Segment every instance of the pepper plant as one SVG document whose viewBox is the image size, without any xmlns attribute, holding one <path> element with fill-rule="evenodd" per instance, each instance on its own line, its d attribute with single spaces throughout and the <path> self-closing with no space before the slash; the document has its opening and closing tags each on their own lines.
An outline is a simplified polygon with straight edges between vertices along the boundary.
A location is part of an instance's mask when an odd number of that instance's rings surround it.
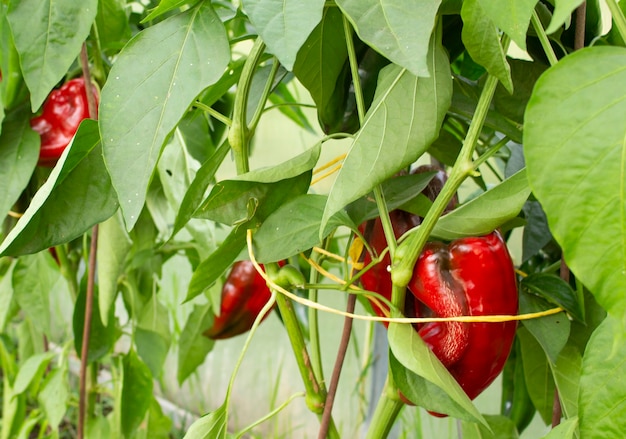
<svg viewBox="0 0 626 439">
<path fill-rule="evenodd" d="M 400 416 L 417 419 L 426 412 L 458 420 L 455 427 L 463 437 L 519 437 L 534 417 L 549 438 L 621 437 L 626 429 L 626 361 L 626 4 L 625 0 L 291 0 L 141 0 L 1 0 L 0 5 L 0 215 L 0 317 L 1 437 L 175 437 L 175 430 L 156 393 L 168 367 L 183 384 L 222 341 L 207 336 L 220 315 L 222 286 L 238 260 L 254 265 L 264 306 L 235 311 L 229 325 L 249 329 L 225 395 L 206 395 L 213 408 L 176 433 L 189 439 L 269 435 L 265 422 L 301 396 L 317 426 L 307 437 L 348 437 L 360 428 L 341 420 L 347 408 L 332 407 L 337 394 L 355 390 L 340 378 L 354 320 L 366 320 L 368 329 L 387 325 L 384 364 L 372 351 L 367 337 L 361 364 L 378 363 L 388 376 L 382 389 L 366 396 L 372 412 L 362 433 L 369 438 L 389 437 Z M 237 407 L 231 403 L 238 376 L 258 373 L 242 363 L 251 344 L 264 342 L 255 331 L 269 312 L 278 312 L 298 369 L 281 372 L 301 375 L 301 393 L 287 398 L 249 427 L 236 426 Z M 183 304 L 163 300 L 164 265 L 179 257 L 193 270 Z M 466 379 L 489 384 L 500 372 L 501 411 L 484 414 L 472 400 L 481 389 L 469 391 Z M 289 137 L 277 146 L 257 141 L 261 127 L 279 132 L 288 124 L 314 141 L 297 151 Z M 44 120 L 67 138 L 51 157 L 37 122 Z M 344 317 L 344 332 L 330 337 L 319 329 L 320 312 Z M 59 95 L 82 104 L 82 115 L 51 107 Z M 502 346 L 492 361 L 472 362 L 461 350 L 484 352 Z M 339 345 L 332 373 L 324 370 L 321 354 Z M 323 301 L 327 293 L 341 298 L 346 309 L 329 308 Z M 79 78 L 88 85 L 79 99 L 67 85 Z M 498 240 L 496 255 L 479 243 Z M 456 251 L 473 262 L 454 264 Z M 482 312 L 471 312 L 476 303 L 487 303 Z M 64 309 L 51 313 L 51 304 L 61 302 Z M 427 163 L 432 172 L 412 172 Z M 370 367 L 357 372 L 369 380 Z M 190 310 L 178 321 L 180 306 Z M 175 351 L 178 362 L 165 361 Z"/>
</svg>

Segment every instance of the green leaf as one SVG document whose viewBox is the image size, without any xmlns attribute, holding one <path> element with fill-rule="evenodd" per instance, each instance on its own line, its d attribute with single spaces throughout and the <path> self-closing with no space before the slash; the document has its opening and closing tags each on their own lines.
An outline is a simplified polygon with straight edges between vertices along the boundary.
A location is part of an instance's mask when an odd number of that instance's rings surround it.
<svg viewBox="0 0 626 439">
<path fill-rule="evenodd" d="M 533 403 L 540 415 L 546 425 L 550 425 L 551 421 L 555 391 L 555 385 L 548 360 L 542 348 L 535 338 L 523 327 L 518 329 L 517 335 L 520 341 L 525 378 L 528 392 Z"/>
<path fill-rule="evenodd" d="M 566 57 L 548 71 L 538 80 L 527 109 L 524 133 L 524 149 L 530 186 L 546 213 L 551 231 L 563 250 L 565 259 L 575 275 L 594 295 L 598 301 L 610 314 L 626 319 L 626 297 L 622 293 L 626 287 L 626 187 L 623 182 L 626 174 L 626 118 L 626 49 L 619 47 L 594 47 L 578 51 Z"/>
<path fill-rule="evenodd" d="M 177 379 L 180 386 L 203 362 L 207 355 L 213 348 L 215 341 L 201 335 L 204 331 L 212 326 L 214 317 L 213 309 L 210 303 L 205 305 L 195 305 L 186 322 L 179 339 L 178 348 L 178 362 Z"/>
<path fill-rule="evenodd" d="M 128 12 L 126 0 L 100 0 L 98 3 L 98 9 L 95 22 L 100 45 L 105 51 L 110 50 L 117 52 L 131 37 L 131 30 L 128 18 Z"/>
<path fill-rule="evenodd" d="M 622 378 L 626 372 L 626 335 L 620 320 L 608 317 L 604 321 L 596 330 L 589 341 L 583 359 L 578 402 L 579 408 L 580 436 L 584 438 L 619 437 L 626 431 L 626 401 L 623 396 L 626 392 L 626 387 Z"/>
<path fill-rule="evenodd" d="M 245 12 L 272 54 L 274 54 L 285 68 L 292 70 L 298 51 L 314 28 L 321 20 L 324 7 L 324 0 L 311 0 L 303 2 L 296 0 L 243 0 L 243 6 Z"/>
<path fill-rule="evenodd" d="M 497 415 L 484 415 L 485 419 L 487 422 L 489 427 L 475 423 L 462 422 L 461 427 L 462 429 L 460 434 L 462 435 L 463 439 L 515 439 L 519 438 L 518 432 L 514 422 L 505 416 Z"/>
<path fill-rule="evenodd" d="M 38 395 L 38 400 L 42 407 L 50 426 L 56 431 L 58 431 L 59 426 L 68 408 L 70 392 L 67 366 L 65 362 L 61 368 L 52 370 L 48 375 L 42 385 L 41 390 Z"/>
<path fill-rule="evenodd" d="M 465 412 L 464 419 L 476 421 L 488 426 L 485 420 L 456 381 L 427 346 L 411 325 L 389 323 L 389 345 L 394 356 L 402 365 L 414 373 L 424 378 L 443 390 L 447 393 L 454 403 Z"/>
<path fill-rule="evenodd" d="M 89 344 L 87 354 L 87 363 L 99 360 L 112 350 L 119 334 L 115 324 L 110 324 L 104 327 L 99 307 L 94 307 L 92 311 L 89 336 Z M 77 298 L 74 308 L 73 322 L 74 340 L 74 345 L 78 356 L 82 357 L 82 347 L 85 319 L 85 313 L 87 289 L 87 285 L 84 280 L 81 284 L 81 290 Z M 99 289 L 97 283 L 94 287 L 94 303 L 99 303 Z M 109 307 L 107 319 L 110 322 L 114 320 L 114 316 L 115 308 Z"/>
<path fill-rule="evenodd" d="M 316 145 L 300 154 L 278 165 L 269 167 L 260 168 L 244 174 L 238 175 L 235 179 L 239 181 L 247 181 L 265 183 L 271 183 L 299 176 L 313 169 L 319 158 L 321 150 L 321 143 L 317 143 Z"/>
<path fill-rule="evenodd" d="M 556 363 L 553 367 L 553 375 L 560 399 L 563 412 L 566 418 L 574 418 L 578 413 L 578 404 L 579 386 L 582 364 L 582 357 L 580 351 L 572 345 L 568 344 L 561 352 Z"/>
<path fill-rule="evenodd" d="M 11 264 L 4 275 L 0 280 L 0 333 L 4 333 L 7 325 L 11 318 L 17 311 L 14 298 L 13 277 L 13 270 L 19 259 L 15 259 Z"/>
<path fill-rule="evenodd" d="M 466 236 L 473 236 L 487 234 L 518 215 L 530 194 L 530 190 L 526 176 L 525 170 L 521 170 L 499 184 L 440 218 L 434 228 L 432 235 L 443 239 L 450 240 Z"/>
<path fill-rule="evenodd" d="M 247 230 L 245 224 L 234 228 L 218 248 L 206 259 L 202 261 L 194 271 L 190 283 L 185 302 L 189 301 L 210 287 L 222 275 L 244 248 L 246 244 L 246 234 Z"/>
<path fill-rule="evenodd" d="M 144 23 L 148 23 L 151 21 L 168 12 L 181 7 L 185 5 L 193 2 L 195 0 L 161 0 L 157 6 L 150 10 L 150 13 L 140 22 Z"/>
<path fill-rule="evenodd" d="M 525 50 L 526 46 L 526 34 L 534 8 L 538 0 L 478 0 L 487 16 L 521 48 Z"/>
<path fill-rule="evenodd" d="M 256 257 L 259 262 L 265 263 L 279 261 L 309 249 L 320 243 L 319 231 L 322 217 L 327 199 L 325 195 L 309 194 L 303 194 L 282 205 L 271 214 L 263 223 L 257 232 L 253 235 L 256 252 Z M 328 222 L 327 227 L 323 235 L 323 239 L 337 226 L 353 223 L 344 213 L 340 211 Z M 357 227 L 353 224 L 353 228 Z"/>
<path fill-rule="evenodd" d="M 173 236 L 187 224 L 204 198 L 207 189 L 214 178 L 216 173 L 227 154 L 230 150 L 230 145 L 225 141 L 202 165 L 198 170 L 194 178 L 187 189 L 180 205 L 176 218 L 172 235 Z"/>
<path fill-rule="evenodd" d="M 541 439 L 573 439 L 577 437 L 576 434 L 578 423 L 578 417 L 574 417 L 569 419 L 563 420 L 559 425 L 552 429 L 551 428 L 550 432 L 546 435 Z"/>
<path fill-rule="evenodd" d="M 322 20 L 313 30 L 299 51 L 293 67 L 293 71 L 295 75 L 308 91 L 319 109 L 325 108 L 332 96 L 348 56 L 344 33 L 342 13 L 339 8 L 324 8 Z"/>
<path fill-rule="evenodd" d="M 572 317 L 581 322 L 584 322 L 584 312 L 576 294 L 569 284 L 559 277 L 548 273 L 534 273 L 522 279 L 520 283 L 520 288 L 529 293 L 537 295 L 562 308 L 569 313 Z"/>
<path fill-rule="evenodd" d="M 167 19 L 138 33 L 124 48 L 117 59 L 102 90 L 100 109 L 100 125 L 103 141 L 104 158 L 119 199 L 127 229 L 132 229 L 138 218 L 145 201 L 148 186 L 165 141 L 196 96 L 205 88 L 220 78 L 230 58 L 229 46 L 223 25 L 211 7 L 211 3 L 202 1 L 197 6 Z"/>
<path fill-rule="evenodd" d="M 74 139 L 46 181 L 36 193 L 25 213 L 7 236 L 0 247 L 0 255 L 19 255 L 37 252 L 69 241 L 79 236 L 96 224 L 110 217 L 118 207 L 114 192 L 102 159 L 97 122 L 92 120 L 83 120 Z"/>
<path fill-rule="evenodd" d="M 132 348 L 123 358 L 123 377 L 120 412 L 121 414 L 121 428 L 125 436 L 130 436 L 139 426 L 144 418 L 152 400 L 152 395 L 153 385 L 151 372 L 147 366 L 140 359 Z"/>
<path fill-rule="evenodd" d="M 332 216 L 347 204 L 368 193 L 377 185 L 388 179 L 401 169 L 417 160 L 437 137 L 446 111 L 449 105 L 452 91 L 451 76 L 447 56 L 439 41 L 433 38 L 429 60 L 432 74 L 429 78 L 415 76 L 395 65 L 390 65 L 381 70 L 374 100 L 367 114 L 363 125 L 357 134 L 340 171 L 331 189 L 322 221 L 322 229 Z"/>
<path fill-rule="evenodd" d="M 45 253 L 39 253 L 34 255 L 29 255 L 19 258 L 19 259 L 13 271 L 13 281 L 14 297 L 16 301 L 25 314 L 31 318 L 34 325 L 42 332 L 47 335 L 50 335 L 50 323 L 51 319 L 50 312 L 50 301 L 49 296 L 54 289 L 57 282 L 61 279 L 59 271 L 50 255 Z"/>
<path fill-rule="evenodd" d="M 582 0 L 554 0 L 554 4 L 555 6 L 550 23 L 545 32 L 549 35 L 553 33 L 559 29 L 563 24 L 568 23 L 571 19 L 572 12 L 584 1 Z"/>
<path fill-rule="evenodd" d="M 108 326 L 110 310 L 112 309 L 117 295 L 119 278 L 123 271 L 125 259 L 129 252 L 132 244 L 131 239 L 124 228 L 121 216 L 119 212 L 99 225 L 99 236 L 97 254 L 98 286 L 99 284 L 98 304 L 100 317 L 104 326 Z"/>
<path fill-rule="evenodd" d="M 134 439 L 170 439 L 171 437 L 172 426 L 173 422 L 169 417 L 165 415 L 158 401 L 154 397 L 152 400 L 145 424 L 147 428 L 141 428 L 134 437 Z"/>
<path fill-rule="evenodd" d="M 22 0 L 9 2 L 8 18 L 19 55 L 23 75 L 31 94 L 30 98 L 33 111 L 39 108 L 51 90 L 64 76 L 78 56 L 82 45 L 89 33 L 97 12 L 97 0 L 89 0 L 78 2 L 71 0 Z"/>
<path fill-rule="evenodd" d="M 540 62 L 532 62 L 524 60 L 510 58 L 507 63 L 510 67 L 512 80 L 514 85 L 514 89 L 512 93 L 501 84 L 498 85 L 494 94 L 493 101 L 494 108 L 502 115 L 522 125 L 527 102 L 530 98 L 534 85 L 542 73 L 547 69 L 546 65 Z"/>
<path fill-rule="evenodd" d="M 354 27 L 361 40 L 365 42 L 394 63 L 409 70 L 413 75 L 422 77 L 439 76 L 438 68 L 430 64 L 429 56 L 432 56 L 432 44 L 431 37 L 435 23 L 436 14 L 441 0 L 422 1 L 418 0 L 391 0 L 383 2 L 379 0 L 338 0 L 337 3 Z"/>
<path fill-rule="evenodd" d="M 466 48 L 472 59 L 479 64 L 485 67 L 488 72 L 499 80 L 511 94 L 513 91 L 513 85 L 510 68 L 506 58 L 506 54 L 502 47 L 498 30 L 491 19 L 485 15 L 480 3 L 481 0 L 467 0 L 463 3 L 461 14 L 463 21 L 462 38 Z"/>
<path fill-rule="evenodd" d="M 21 365 L 15 378 L 13 385 L 13 391 L 15 395 L 22 394 L 37 377 L 41 377 L 54 355 L 53 353 L 49 352 L 44 353 L 36 354 L 26 359 Z"/>
<path fill-rule="evenodd" d="M 200 418 L 193 423 L 187 431 L 183 439 L 225 439 L 227 431 L 227 407 L 225 403 L 216 410 Z"/>
<path fill-rule="evenodd" d="M 533 335 L 544 351 L 553 365 L 556 361 L 559 354 L 566 344 L 569 337 L 571 325 L 570 321 L 564 311 L 560 313 L 522 321 L 525 328 Z M 530 294 L 522 290 L 519 295 L 520 308 L 519 313 L 524 314 L 538 312 L 551 308 L 546 302 L 534 295 Z"/>
<path fill-rule="evenodd" d="M 30 128 L 29 119 L 31 115 L 25 106 L 18 110 L 9 112 L 2 123 L 2 131 L 0 137 L 0 174 L 0 215 L 5 216 L 19 197 L 28 184 L 37 163 L 39 152 L 39 141 L 38 134 Z"/>
<path fill-rule="evenodd" d="M 153 377 L 160 377 L 162 372 L 165 360 L 169 350 L 170 343 L 170 339 L 165 337 L 160 333 L 156 331 L 137 327 L 134 332 L 134 337 L 138 355 L 148 367 Z"/>
</svg>

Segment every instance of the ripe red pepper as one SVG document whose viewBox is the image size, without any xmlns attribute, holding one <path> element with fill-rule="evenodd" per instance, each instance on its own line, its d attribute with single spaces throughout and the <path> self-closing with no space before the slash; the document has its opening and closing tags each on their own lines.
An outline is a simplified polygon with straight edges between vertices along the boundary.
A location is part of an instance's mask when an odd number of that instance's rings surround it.
<svg viewBox="0 0 626 439">
<path fill-rule="evenodd" d="M 271 293 L 264 279 L 256 270 L 251 261 L 237 261 L 233 266 L 222 288 L 220 313 L 215 318 L 212 327 L 205 331 L 204 335 L 212 339 L 225 339 L 241 334 L 250 330 L 257 316 L 271 297 Z"/>
<path fill-rule="evenodd" d="M 42 107 L 42 114 L 30 120 L 31 127 L 41 135 L 41 145 L 38 166 L 54 166 L 65 149 L 75 134 L 81 121 L 89 116 L 88 103 L 84 79 L 82 77 L 68 81 L 59 88 L 51 92 Z M 98 101 L 98 95 L 96 87 L 92 85 L 97 107 Z"/>
<path fill-rule="evenodd" d="M 440 317 L 498 315 L 516 315 L 518 311 L 518 299 L 516 279 L 513 264 L 505 243 L 499 232 L 495 231 L 485 236 L 459 239 L 448 245 L 438 242 L 428 243 L 418 258 L 408 289 L 416 299 L 414 311 L 417 317 Z M 418 333 L 453 376 L 471 400 L 481 393 L 501 372 L 512 347 L 517 325 L 516 321 L 492 323 L 480 322 L 465 323 L 457 322 L 435 322 L 417 325 Z"/>
<path fill-rule="evenodd" d="M 495 231 L 485 236 L 459 239 L 448 245 L 438 242 L 427 243 L 416 263 L 406 296 L 404 314 L 408 317 L 441 317 L 495 315 L 499 314 L 514 315 L 518 313 L 518 297 L 514 267 L 505 243 L 499 232 Z M 512 346 L 517 325 L 515 321 L 498 323 L 480 323 L 438 322 L 415 325 L 417 332 L 472 400 L 481 393 L 497 376 L 503 368 Z M 386 255 L 381 262 L 373 267 L 361 277 L 361 284 L 367 290 L 374 291 L 391 300 L 392 281 L 389 271 L 390 258 Z M 376 218 L 360 226 L 361 232 L 378 255 L 387 246 L 380 219 Z M 389 213 L 396 238 L 419 223 L 422 219 L 406 212 L 397 210 Z M 446 180 L 445 172 L 440 171 L 422 193 L 432 200 L 437 196 Z M 390 314 L 387 307 L 380 308 L 372 302 L 374 311 L 381 316 Z M 370 255 L 365 253 L 363 262 L 367 266 L 371 261 Z M 445 211 L 453 210 L 456 200 L 452 200 Z M 432 171 L 431 167 L 421 167 L 415 172 Z"/>
</svg>

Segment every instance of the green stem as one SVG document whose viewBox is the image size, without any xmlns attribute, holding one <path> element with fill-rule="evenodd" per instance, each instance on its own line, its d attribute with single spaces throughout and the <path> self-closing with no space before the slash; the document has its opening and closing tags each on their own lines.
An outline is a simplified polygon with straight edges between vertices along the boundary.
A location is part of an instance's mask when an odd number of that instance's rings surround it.
<svg viewBox="0 0 626 439">
<path fill-rule="evenodd" d="M 248 151 L 249 141 L 249 133 L 247 123 L 247 104 L 253 76 L 256 68 L 264 52 L 265 45 L 259 36 L 256 40 L 243 66 L 234 101 L 232 125 L 229 130 L 228 139 L 234 154 L 237 172 L 239 174 L 243 174 L 249 171 Z"/>
<path fill-rule="evenodd" d="M 280 293 L 277 294 L 276 301 L 294 353 L 295 357 L 306 391 L 306 403 L 308 408 L 320 417 L 323 412 L 326 395 L 326 390 L 324 384 L 316 379 L 302 332 L 291 301 Z M 331 417 L 327 437 L 331 439 L 339 438 L 339 434 Z"/>
<path fill-rule="evenodd" d="M 284 403 L 264 416 L 243 429 L 233 437 L 236 439 L 239 439 L 254 428 L 264 422 L 270 419 L 281 411 L 288 406 L 291 402 L 297 398 L 305 396 L 304 392 L 298 392 L 289 397 Z"/>
<path fill-rule="evenodd" d="M 366 439 L 382 439 L 387 437 L 399 413 L 405 404 L 397 398 L 390 398 L 388 395 L 388 389 L 394 387 L 395 389 L 395 384 L 390 383 L 389 375 L 387 381 L 385 384 L 384 389 L 374 413 L 366 437 Z"/>
<path fill-rule="evenodd" d="M 352 29 L 347 17 L 343 14 L 344 36 L 346 42 L 350 67 L 355 96 L 358 117 L 360 126 L 363 124 L 365 113 L 365 107 L 358 69 L 358 61 L 356 57 L 356 53 L 352 37 Z"/>
<path fill-rule="evenodd" d="M 250 123 L 248 127 L 249 129 L 250 137 L 252 136 L 257 126 L 265 108 L 265 104 L 272 90 L 273 83 L 279 68 L 280 64 L 274 56 L 271 70 L 262 93 L 256 109 L 251 119 Z"/>
<path fill-rule="evenodd" d="M 498 80 L 493 76 L 489 74 L 470 125 L 469 130 L 458 157 L 440 194 L 436 199 L 416 232 L 409 235 L 405 241 L 400 244 L 392 261 L 392 278 L 394 294 L 400 289 L 404 290 L 411 279 L 415 262 L 440 216 L 464 180 L 474 172 L 474 168 L 471 158 L 488 112 L 489 108 Z"/>
<path fill-rule="evenodd" d="M 619 6 L 615 0 L 606 0 L 606 3 L 610 11 L 614 24 L 620 35 L 623 41 L 626 42 L 626 19 L 622 13 Z"/>
<path fill-rule="evenodd" d="M 194 104 L 195 107 L 200 109 L 230 128 L 232 125 L 232 120 L 213 108 L 199 101 L 195 101 Z"/>
<path fill-rule="evenodd" d="M 538 36 L 545 53 L 551 66 L 556 64 L 559 61 L 549 41 L 549 39 L 543 27 L 535 9 L 531 18 L 531 22 Z"/>
<path fill-rule="evenodd" d="M 314 374 L 318 381 L 323 382 L 324 378 L 321 356 L 321 346 L 319 332 L 319 322 L 317 309 L 310 307 L 308 308 L 309 330 L 309 334 L 311 349 L 311 364 Z M 318 296 L 318 284 L 320 276 L 318 271 L 312 269 L 309 276 L 310 283 L 307 287 L 309 290 L 309 299 L 312 301 L 317 302 Z M 316 262 L 320 261 L 321 257 L 317 252 L 312 255 Z"/>
<path fill-rule="evenodd" d="M 505 136 L 505 137 L 492 146 L 474 161 L 473 164 L 474 169 L 478 169 L 483 163 L 487 162 L 487 160 L 494 156 L 498 151 L 510 141 L 509 137 Z"/>
</svg>

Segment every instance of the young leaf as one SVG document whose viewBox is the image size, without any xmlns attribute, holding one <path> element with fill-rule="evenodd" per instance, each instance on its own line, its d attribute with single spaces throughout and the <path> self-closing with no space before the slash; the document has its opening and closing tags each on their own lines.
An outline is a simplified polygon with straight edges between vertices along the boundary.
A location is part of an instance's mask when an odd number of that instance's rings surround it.
<svg viewBox="0 0 626 439">
<path fill-rule="evenodd" d="M 31 106 L 34 111 L 39 108 L 52 88 L 62 79 L 79 54 L 82 44 L 88 36 L 97 12 L 98 0 L 87 0 L 79 2 L 72 0 L 22 0 L 9 2 L 8 18 L 19 55 L 23 74 L 31 94 Z"/>
<path fill-rule="evenodd" d="M 626 337 L 623 326 L 620 320 L 609 317 L 596 329 L 589 342 L 583 358 L 579 397 L 578 397 L 580 432 L 581 437 L 620 437 L 626 429 L 626 401 L 623 396 L 626 392 L 626 387 L 622 378 L 626 372 Z"/>
<path fill-rule="evenodd" d="M 225 403 L 216 410 L 200 418 L 193 423 L 186 433 L 183 439 L 225 439 L 227 431 L 227 407 Z"/>
<path fill-rule="evenodd" d="M 431 52 L 429 59 L 432 77 L 417 77 L 395 65 L 386 66 L 380 73 L 375 97 L 362 127 L 356 135 L 354 142 L 332 187 L 322 220 L 322 230 L 333 215 L 347 204 L 368 193 L 376 186 L 413 162 L 424 153 L 437 137 L 451 98 L 452 86 L 448 60 L 445 52 L 437 38 L 433 38 L 430 46 Z"/>
<path fill-rule="evenodd" d="M 309 0 L 304 2 L 295 0 L 243 0 L 243 8 L 271 53 L 275 55 L 278 59 L 288 70 L 292 70 L 298 51 L 316 25 L 321 21 L 324 4 L 324 0 Z"/>
<path fill-rule="evenodd" d="M 13 393 L 17 395 L 25 391 L 36 377 L 41 377 L 44 371 L 55 354 L 48 352 L 44 353 L 36 354 L 26 359 L 21 365 L 15 378 L 13 385 Z"/>
<path fill-rule="evenodd" d="M 530 186 L 546 213 L 552 233 L 561 247 L 569 267 L 609 313 L 623 318 L 626 314 L 626 297 L 622 293 L 626 288 L 626 210 L 623 203 L 626 198 L 625 173 L 626 101 L 626 48 L 605 46 L 583 49 L 566 57 L 548 71 L 538 80 L 527 108 L 524 132 L 524 149 Z"/>
<path fill-rule="evenodd" d="M 534 8 L 538 0 L 478 0 L 484 11 L 487 16 L 522 49 L 526 49 L 526 34 Z"/>
<path fill-rule="evenodd" d="M 466 48 L 472 59 L 479 64 L 485 67 L 490 74 L 498 78 L 505 88 L 511 93 L 513 92 L 513 85 L 510 68 L 506 58 L 506 54 L 502 47 L 498 30 L 491 19 L 487 17 L 481 7 L 480 0 L 467 0 L 463 3 L 461 14 L 463 21 L 462 37 Z"/>
<path fill-rule="evenodd" d="M 203 363 L 207 355 L 213 348 L 215 341 L 203 336 L 202 333 L 213 325 L 214 313 L 210 303 L 205 305 L 195 305 L 187 320 L 180 336 L 178 350 L 178 364 L 177 379 L 180 386 L 194 370 L 195 371 L 199 365 Z"/>
<path fill-rule="evenodd" d="M 551 424 L 555 385 L 548 360 L 542 348 L 533 336 L 524 328 L 519 328 L 517 334 L 521 344 L 521 348 L 524 371 L 528 392 L 533 403 L 546 425 Z"/>
<path fill-rule="evenodd" d="M 139 358 L 132 348 L 123 358 L 123 376 L 120 411 L 121 413 L 121 428 L 125 436 L 130 436 L 140 425 L 151 403 L 153 386 L 151 373 L 148 367 Z"/>
<path fill-rule="evenodd" d="M 459 238 L 465 236 L 475 236 L 489 233 L 498 227 L 517 216 L 528 198 L 530 191 L 526 177 L 525 170 L 521 170 L 498 185 L 440 218 L 432 232 L 433 236 L 448 240 Z"/>
<path fill-rule="evenodd" d="M 118 209 L 117 201 L 103 162 L 97 123 L 92 120 L 83 120 L 73 140 L 43 186 L 37 191 L 25 213 L 7 236 L 0 247 L 0 255 L 19 255 L 33 253 L 67 242 L 79 236 L 96 224 L 110 217 Z"/>
<path fill-rule="evenodd" d="M 338 5 L 351 22 L 360 38 L 365 42 L 394 63 L 409 70 L 413 75 L 422 77 L 439 76 L 435 66 L 431 65 L 428 57 L 432 54 L 430 44 L 438 8 L 442 0 L 421 1 L 417 0 L 397 0 L 382 2 L 378 0 L 337 0 Z"/>
<path fill-rule="evenodd" d="M 101 95 L 100 118 L 104 157 L 113 184 L 122 203 L 122 210 L 127 229 L 132 229 L 138 218 L 145 201 L 147 190 L 164 142 L 195 97 L 205 88 L 220 79 L 230 57 L 228 42 L 223 25 L 213 10 L 210 2 L 200 2 L 197 6 L 170 17 L 140 32 L 125 47 L 114 64 Z"/>
</svg>

